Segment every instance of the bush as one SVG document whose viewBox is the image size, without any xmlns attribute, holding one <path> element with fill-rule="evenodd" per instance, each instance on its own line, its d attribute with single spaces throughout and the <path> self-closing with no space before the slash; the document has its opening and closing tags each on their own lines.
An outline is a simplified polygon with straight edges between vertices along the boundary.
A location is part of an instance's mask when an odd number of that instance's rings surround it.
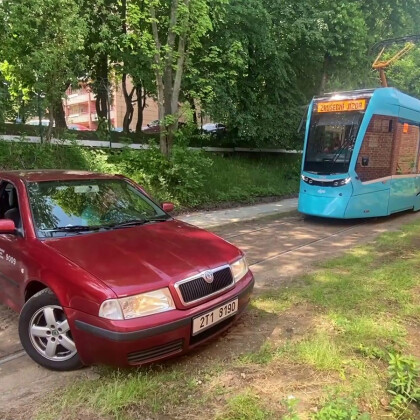
<svg viewBox="0 0 420 420">
<path fill-rule="evenodd" d="M 110 161 L 120 168 L 122 172 L 131 177 L 141 184 L 155 196 L 160 200 L 172 200 L 178 203 L 193 205 L 197 204 L 203 188 L 205 178 L 212 165 L 212 160 L 206 156 L 201 152 L 188 150 L 185 146 L 175 146 L 169 159 L 162 155 L 157 147 L 153 147 L 140 153 L 130 149 L 125 149 L 120 153 L 113 156 Z"/>
<path fill-rule="evenodd" d="M 226 157 L 212 154 L 207 155 L 201 151 L 192 151 L 187 148 L 183 139 L 177 139 L 178 144 L 174 146 L 170 159 L 165 158 L 156 147 L 141 151 L 129 149 L 118 150 L 82 148 L 74 144 L 69 146 L 53 144 L 31 144 L 24 142 L 22 137 L 22 141 L 14 142 L 0 141 L 0 169 L 6 170 L 17 169 L 71 169 L 123 174 L 134 179 L 142 185 L 159 201 L 171 201 L 183 207 L 213 208 L 223 202 L 232 202 L 252 203 L 260 197 L 292 195 L 297 192 L 299 184 L 300 156 L 254 156 L 234 155 Z"/>
<path fill-rule="evenodd" d="M 74 146 L 66 146 L 46 143 L 42 144 L 29 144 L 24 142 L 22 137 L 21 141 L 15 142 L 10 142 L 0 141 L 0 169 L 4 170 L 41 169 L 89 169 L 89 163 L 90 157 L 80 147 Z"/>
</svg>

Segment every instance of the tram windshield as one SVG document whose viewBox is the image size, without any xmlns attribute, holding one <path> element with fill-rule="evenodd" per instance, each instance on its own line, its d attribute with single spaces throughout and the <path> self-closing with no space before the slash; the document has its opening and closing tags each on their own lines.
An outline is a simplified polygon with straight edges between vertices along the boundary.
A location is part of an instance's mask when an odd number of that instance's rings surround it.
<svg viewBox="0 0 420 420">
<path fill-rule="evenodd" d="M 304 165 L 304 171 L 323 175 L 334 174 L 347 173 L 354 146 L 361 122 L 364 114 L 361 112 L 336 112 L 320 113 L 314 112 L 311 119 Z"/>
</svg>

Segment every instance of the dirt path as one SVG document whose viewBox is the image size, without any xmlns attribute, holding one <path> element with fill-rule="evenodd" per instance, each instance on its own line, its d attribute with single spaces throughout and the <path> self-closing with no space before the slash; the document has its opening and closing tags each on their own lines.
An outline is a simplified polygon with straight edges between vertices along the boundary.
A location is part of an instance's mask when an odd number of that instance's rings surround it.
<svg viewBox="0 0 420 420">
<path fill-rule="evenodd" d="M 311 270 L 315 263 L 337 255 L 356 245 L 370 241 L 380 233 L 397 229 L 402 225 L 419 218 L 420 214 L 407 213 L 385 219 L 358 221 L 339 221 L 305 218 L 295 215 L 275 219 L 271 218 L 235 224 L 215 229 L 215 232 L 243 249 L 247 254 L 249 262 L 256 278 L 256 293 L 263 291 L 285 286 L 297 276 Z M 35 407 L 52 390 L 56 390 L 81 377 L 96 377 L 92 369 L 87 368 L 77 372 L 65 373 L 50 372 L 34 364 L 21 350 L 17 334 L 17 315 L 0 304 L 0 419 L 30 419 Z M 284 319 L 282 325 L 278 325 L 278 318 L 267 319 L 265 327 L 257 331 L 243 332 L 251 328 L 243 328 L 249 320 L 246 315 L 237 328 L 189 359 L 187 355 L 183 360 L 191 363 L 214 356 L 214 352 L 226 340 L 230 342 L 230 351 L 235 353 L 236 349 L 249 350 L 263 343 L 267 336 L 294 334 L 302 334 L 310 326 L 305 324 L 305 308 L 301 308 L 300 321 L 298 326 L 293 319 Z"/>
</svg>

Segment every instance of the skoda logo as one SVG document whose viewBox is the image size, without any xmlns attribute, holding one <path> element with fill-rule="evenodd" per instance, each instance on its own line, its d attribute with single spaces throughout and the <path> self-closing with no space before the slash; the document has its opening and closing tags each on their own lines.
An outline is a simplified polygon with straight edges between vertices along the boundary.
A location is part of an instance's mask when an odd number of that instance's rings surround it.
<svg viewBox="0 0 420 420">
<path fill-rule="evenodd" d="M 204 280 L 209 284 L 213 283 L 214 277 L 212 272 L 208 271 L 206 271 L 203 276 Z"/>
</svg>

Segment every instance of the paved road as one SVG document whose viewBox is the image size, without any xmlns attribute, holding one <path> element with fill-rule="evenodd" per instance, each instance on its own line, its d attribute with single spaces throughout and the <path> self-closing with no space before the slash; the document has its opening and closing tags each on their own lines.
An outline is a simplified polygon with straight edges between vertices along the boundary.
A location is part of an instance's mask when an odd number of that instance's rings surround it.
<svg viewBox="0 0 420 420">
<path fill-rule="evenodd" d="M 232 224 L 213 229 L 218 234 L 240 247 L 247 253 L 248 259 L 256 278 L 256 294 L 262 290 L 280 287 L 290 281 L 296 276 L 311 270 L 316 262 L 336 255 L 353 246 L 370 240 L 382 232 L 396 229 L 403 224 L 419 218 L 420 214 L 408 213 L 384 219 L 361 221 L 339 221 L 305 218 L 297 215 L 285 216 L 275 219 L 264 219 Z M 63 386 L 78 377 L 90 377 L 95 375 L 92 369 L 84 369 L 78 372 L 64 373 L 51 372 L 39 367 L 28 358 L 21 350 L 17 334 L 17 315 L 0 304 L 0 419 L 14 419 L 31 418 L 32 407 L 39 398 L 47 396 L 48 391 Z M 19 416 L 14 415 L 17 411 Z"/>
</svg>

